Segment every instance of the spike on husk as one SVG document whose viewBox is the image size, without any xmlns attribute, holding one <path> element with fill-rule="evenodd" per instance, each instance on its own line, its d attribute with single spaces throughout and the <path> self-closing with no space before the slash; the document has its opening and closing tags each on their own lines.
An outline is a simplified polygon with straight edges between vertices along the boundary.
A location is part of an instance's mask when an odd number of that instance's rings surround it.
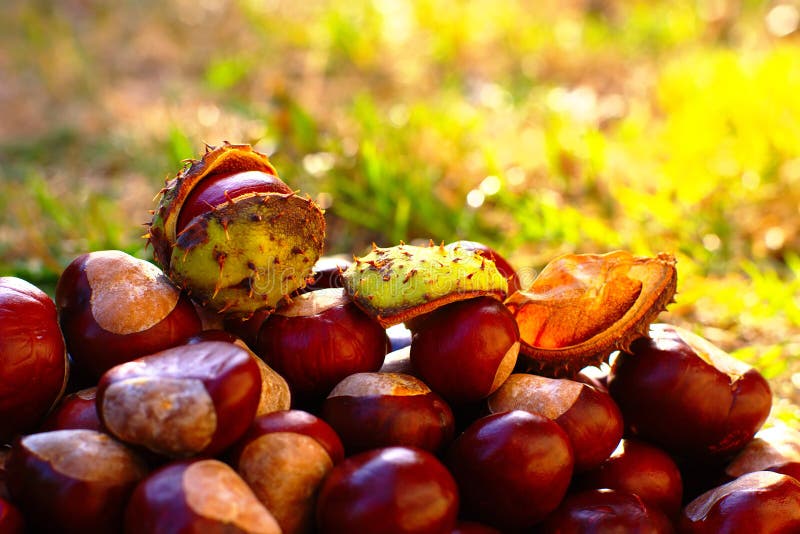
<svg viewBox="0 0 800 534">
<path fill-rule="evenodd" d="M 494 263 L 473 251 L 459 248 L 450 249 L 431 244 L 428 248 L 402 244 L 386 248 L 375 247 L 364 257 L 354 257 L 354 262 L 342 275 L 345 289 L 356 304 L 385 327 L 405 322 L 450 302 L 481 296 L 490 296 L 502 300 L 507 292 L 507 281 L 497 270 Z"/>
<path fill-rule="evenodd" d="M 554 260 L 546 266 L 528 289 L 515 292 L 506 299 L 505 303 L 517 320 L 521 335 L 520 370 L 553 377 L 572 376 L 586 366 L 601 365 L 615 351 L 627 351 L 634 340 L 648 335 L 649 326 L 673 299 L 677 285 L 676 259 L 670 254 L 660 254 L 655 257 L 639 257 L 623 250 L 604 254 L 580 254 L 566 255 Z"/>
<path fill-rule="evenodd" d="M 260 309 L 276 307 L 289 294 L 305 285 L 305 281 L 312 273 L 312 266 L 321 255 L 325 232 L 324 213 L 313 201 L 294 192 L 253 192 L 237 195 L 226 195 L 223 202 L 194 217 L 178 232 L 178 220 L 181 209 L 192 191 L 201 181 L 248 171 L 257 171 L 278 176 L 267 156 L 254 150 L 251 146 L 225 143 L 218 147 L 207 147 L 201 160 L 189 160 L 175 178 L 169 181 L 161 192 L 148 232 L 148 241 L 153 247 L 155 259 L 176 283 L 187 290 L 195 301 L 218 312 L 245 317 Z"/>
</svg>

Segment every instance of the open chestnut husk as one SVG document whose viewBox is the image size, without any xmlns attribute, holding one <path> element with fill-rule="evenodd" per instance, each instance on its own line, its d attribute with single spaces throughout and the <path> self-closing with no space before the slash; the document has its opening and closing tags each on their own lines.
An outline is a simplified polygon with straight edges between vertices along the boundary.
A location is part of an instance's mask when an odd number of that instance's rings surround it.
<svg viewBox="0 0 800 534">
<path fill-rule="evenodd" d="M 314 264 L 321 254 L 325 235 L 325 222 L 322 210 L 309 198 L 300 197 L 279 179 L 267 156 L 256 151 L 250 145 L 225 143 L 218 147 L 209 147 L 201 159 L 191 161 L 162 190 L 150 226 L 148 238 L 153 247 L 155 259 L 168 275 L 195 300 L 213 311 L 246 318 L 258 310 L 275 308 L 295 291 L 305 285 Z"/>
<path fill-rule="evenodd" d="M 490 413 L 496 413 L 514 410 L 522 410 L 543 415 L 559 424 L 569 437 L 574 454 L 576 473 L 596 467 L 607 458 L 619 443 L 623 433 L 623 425 L 622 414 L 609 394 L 598 390 L 586 384 L 566 379 L 553 379 L 529 374 L 517 373 L 510 376 L 497 391 L 486 400 Z"/>
<path fill-rule="evenodd" d="M 757 370 L 730 356 L 706 340 L 683 329 L 665 324 L 651 325 L 649 337 L 640 339 L 632 344 L 630 352 L 621 352 L 614 361 L 608 379 L 609 391 L 619 406 L 630 434 L 656 444 L 672 454 L 688 459 L 722 458 L 744 448 L 768 417 L 772 400 L 768 383 Z"/>
<path fill-rule="evenodd" d="M 610 489 L 594 489 L 568 495 L 555 511 L 546 518 L 536 531 L 542 534 L 579 534 L 628 533 L 671 534 L 675 531 L 671 522 L 661 510 L 646 503 L 636 495 L 625 491 Z"/>
<path fill-rule="evenodd" d="M 120 440 L 146 448 L 158 454 L 178 458 L 202 454 L 213 455 L 223 450 L 242 436 L 255 416 L 261 392 L 261 376 L 258 366 L 248 350 L 227 342 L 208 341 L 199 343 L 179 346 L 117 366 L 105 373 L 98 384 L 97 401 L 98 415 L 105 428 Z"/>
<path fill-rule="evenodd" d="M 495 391 L 513 371 L 519 351 L 519 330 L 513 316 L 501 302 L 491 297 L 480 297 L 471 299 L 452 302 L 416 319 L 411 327 L 413 334 L 410 352 L 411 363 L 419 376 L 436 392 L 449 402 L 459 404 L 477 401 L 486 397 Z"/>
<path fill-rule="evenodd" d="M 388 340 L 384 329 L 355 306 L 340 289 L 331 288 L 309 292 L 295 297 L 292 303 L 276 311 L 263 322 L 254 348 L 256 353 L 272 368 L 284 377 L 289 384 L 296 406 L 312 405 L 322 400 L 339 381 L 354 373 L 378 371 L 388 350 Z"/>
<path fill-rule="evenodd" d="M 681 509 L 683 493 L 682 477 L 678 466 L 668 454 L 655 446 L 639 440 L 631 439 L 624 439 L 608 458 L 595 468 L 580 474 L 573 482 L 572 488 L 578 490 L 607 488 L 633 493 L 649 505 L 659 508 L 671 519 L 677 518 Z"/>
<path fill-rule="evenodd" d="M 160 534 L 168 532 L 188 532 L 199 533 L 226 532 L 248 534 L 281 534 L 281 529 L 270 512 L 261 504 L 248 486 L 229 465 L 214 459 L 197 459 L 172 462 L 152 473 L 137 486 L 130 499 L 125 511 L 124 530 L 125 534 Z"/>
<path fill-rule="evenodd" d="M 57 320 L 56 308 L 52 300 L 40 289 L 21 279 L 13 277 L 0 277 L 0 444 L 9 442 L 15 435 L 33 430 L 51 408 L 59 399 L 65 388 L 69 372 L 68 360 L 62 335 Z"/>
<path fill-rule="evenodd" d="M 167 277 L 157 266 L 119 251 L 111 250 L 93 252 L 81 255 L 71 262 L 60 276 L 56 289 L 55 298 L 60 323 L 69 352 L 75 364 L 90 374 L 95 380 L 113 366 L 178 345 L 188 337 L 201 331 L 201 321 L 191 302 Z"/>
<path fill-rule="evenodd" d="M 247 432 L 234 446 L 231 453 L 233 465 L 258 498 L 274 516 L 284 534 L 312 533 L 314 526 L 314 514 L 318 488 L 335 464 L 343 460 L 343 448 L 340 440 L 332 428 L 323 421 L 309 413 L 297 410 L 272 413 L 256 418 Z"/>
<path fill-rule="evenodd" d="M 756 471 L 744 475 L 728 483 L 712 489 L 697 497 L 685 507 L 679 526 L 680 532 L 690 534 L 714 534 L 724 532 L 785 533 L 800 532 L 800 482 L 790 476 L 767 471 Z"/>
<path fill-rule="evenodd" d="M 566 254 L 548 263 L 527 288 L 509 295 L 505 303 L 514 316 L 519 326 L 521 340 L 519 370 L 552 377 L 571 377 L 586 366 L 595 366 L 607 360 L 615 350 L 627 350 L 632 341 L 646 334 L 648 326 L 671 301 L 677 287 L 677 274 L 674 257 L 668 254 L 646 257 L 635 256 L 625 250 L 603 254 Z"/>
<path fill-rule="evenodd" d="M 462 505 L 462 515 L 469 519 L 474 519 L 503 531 L 512 531 L 530 528 L 555 509 L 566 493 L 573 471 L 574 457 L 568 436 L 557 423 L 541 415 L 517 410 L 486 416 L 474 422 L 453 442 L 445 457 L 445 462 L 457 481 Z"/>
<path fill-rule="evenodd" d="M 419 379 L 407 374 L 382 373 L 357 373 L 349 376 L 336 385 L 322 404 L 321 417 L 330 424 L 340 437 L 348 454 L 360 452 L 370 449 L 398 445 L 415 447 L 436 453 L 451 442 L 454 432 L 454 416 L 446 402 Z"/>
<path fill-rule="evenodd" d="M 147 475 L 147 468 L 144 460 L 131 449 L 106 434 L 90 430 L 77 429 L 46 432 L 28 435 L 15 442 L 7 462 L 8 486 L 13 500 L 23 512 L 25 517 L 38 532 L 71 533 L 117 533 L 121 531 L 123 511 L 129 497 L 137 483 Z"/>
<path fill-rule="evenodd" d="M 437 534 L 449 531 L 455 524 L 459 501 L 457 488 L 452 476 L 436 457 L 426 451 L 407 447 L 390 447 L 370 450 L 351 456 L 335 467 L 325 480 L 319 493 L 316 514 L 319 534 L 349 533 L 370 534 Z"/>
</svg>

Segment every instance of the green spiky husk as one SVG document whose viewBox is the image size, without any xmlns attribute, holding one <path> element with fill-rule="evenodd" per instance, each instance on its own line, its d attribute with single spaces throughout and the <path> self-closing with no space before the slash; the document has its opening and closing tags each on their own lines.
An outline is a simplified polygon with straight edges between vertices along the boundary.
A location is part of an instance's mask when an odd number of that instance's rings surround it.
<svg viewBox="0 0 800 534">
<path fill-rule="evenodd" d="M 309 198 L 304 198 L 292 193 L 249 193 L 232 199 L 195 218 L 176 236 L 176 226 L 181 207 L 193 188 L 202 180 L 214 175 L 225 176 L 243 171 L 256 170 L 276 175 L 266 156 L 255 151 L 248 145 L 226 144 L 207 152 L 201 161 L 194 161 L 164 188 L 150 225 L 149 240 L 154 249 L 154 257 L 166 273 L 196 301 L 212 310 L 229 315 L 246 317 L 261 309 L 275 308 L 293 292 L 305 285 L 312 272 L 312 267 L 322 253 L 325 233 L 324 212 Z"/>
<path fill-rule="evenodd" d="M 498 299 L 504 298 L 508 288 L 507 281 L 498 271 L 494 263 L 477 252 L 456 247 L 433 246 L 423 247 L 402 244 L 387 248 L 374 247 L 370 253 L 360 258 L 354 258 L 354 262 L 343 274 L 345 290 L 359 307 L 385 326 L 389 326 L 410 320 L 450 302 L 481 296 L 492 296 Z"/>
</svg>

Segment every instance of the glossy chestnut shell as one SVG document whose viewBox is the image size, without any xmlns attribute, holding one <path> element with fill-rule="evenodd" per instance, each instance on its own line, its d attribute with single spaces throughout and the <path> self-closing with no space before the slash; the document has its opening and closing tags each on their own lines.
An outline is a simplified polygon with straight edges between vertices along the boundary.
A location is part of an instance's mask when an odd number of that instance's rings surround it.
<svg viewBox="0 0 800 534">
<path fill-rule="evenodd" d="M 363 534 L 436 534 L 449 531 L 455 523 L 458 506 L 458 490 L 451 474 L 432 454 L 418 449 L 403 447 L 390 447 L 370 450 L 350 457 L 335 467 L 323 484 L 319 494 L 317 506 L 317 525 L 321 534 L 328 534 L 349 532 Z"/>
<path fill-rule="evenodd" d="M 193 305 L 156 266 L 119 251 L 97 251 L 79 256 L 69 264 L 60 277 L 56 289 L 56 301 L 59 319 L 69 352 L 76 365 L 89 373 L 95 380 L 113 366 L 178 345 L 188 337 L 201 331 L 202 325 Z"/>
<path fill-rule="evenodd" d="M 16 434 L 32 431 L 63 393 L 68 377 L 68 362 L 63 339 L 57 320 L 56 308 L 52 300 L 42 291 L 26 281 L 12 277 L 0 277 L 0 444 L 9 442 Z"/>
<path fill-rule="evenodd" d="M 689 459 L 722 458 L 739 450 L 747 444 L 765 421 L 770 411 L 772 399 L 768 383 L 758 371 L 728 355 L 704 339 L 680 328 L 662 324 L 651 325 L 650 336 L 632 343 L 630 353 L 620 353 L 613 363 L 608 382 L 609 391 L 621 409 L 629 434 L 651 442 L 671 453 Z"/>
</svg>

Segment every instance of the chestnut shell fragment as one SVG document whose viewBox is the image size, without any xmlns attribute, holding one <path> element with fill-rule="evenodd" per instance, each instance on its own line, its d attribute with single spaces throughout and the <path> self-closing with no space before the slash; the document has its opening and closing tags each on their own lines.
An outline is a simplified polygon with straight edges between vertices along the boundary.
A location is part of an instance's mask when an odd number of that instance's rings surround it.
<svg viewBox="0 0 800 534">
<path fill-rule="evenodd" d="M 616 251 L 605 254 L 568 254 L 555 259 L 543 269 L 528 289 L 517 291 L 504 301 L 518 322 L 521 338 L 520 358 L 521 370 L 550 377 L 569 377 L 588 365 L 600 365 L 614 350 L 627 350 L 631 342 L 647 335 L 648 326 L 673 298 L 678 283 L 674 256 L 662 253 L 653 258 L 635 256 L 625 251 Z"/>
</svg>

